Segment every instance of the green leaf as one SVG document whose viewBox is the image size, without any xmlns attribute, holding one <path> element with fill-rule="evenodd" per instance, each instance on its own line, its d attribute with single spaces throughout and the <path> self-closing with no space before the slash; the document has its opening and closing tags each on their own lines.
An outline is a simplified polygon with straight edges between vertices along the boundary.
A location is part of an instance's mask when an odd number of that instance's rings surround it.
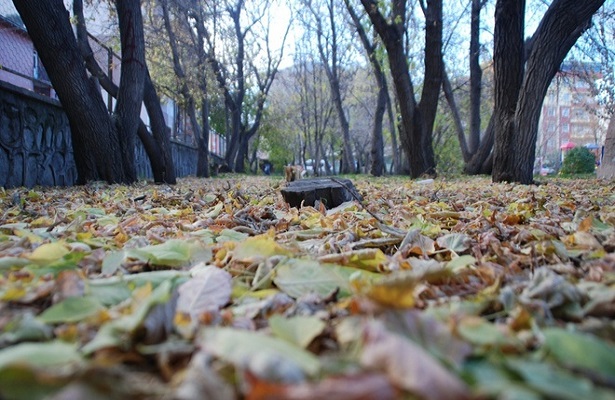
<svg viewBox="0 0 615 400">
<path fill-rule="evenodd" d="M 111 347 L 130 347 L 133 334 L 142 323 L 151 309 L 156 305 L 165 303 L 171 298 L 172 282 L 168 280 L 158 285 L 148 297 L 140 302 L 133 313 L 108 322 L 100 328 L 95 337 L 81 349 L 86 355 L 101 349 Z"/>
<path fill-rule="evenodd" d="M 31 263 L 32 262 L 27 259 L 19 257 L 1 257 L 0 260 L 0 271 L 13 269 L 14 268 L 19 268 L 27 265 Z"/>
<path fill-rule="evenodd" d="M 216 238 L 215 240 L 217 243 L 230 242 L 242 242 L 250 236 L 248 234 L 240 232 L 235 230 L 229 229 L 223 229 Z"/>
<path fill-rule="evenodd" d="M 209 352 L 239 367 L 257 364 L 278 364 L 283 360 L 282 365 L 298 367 L 304 372 L 311 376 L 315 375 L 320 369 L 320 362 L 316 356 L 279 338 L 273 338 L 257 332 L 239 330 L 231 328 L 214 328 L 205 330 L 200 344 Z"/>
<path fill-rule="evenodd" d="M 519 359 L 509 357 L 505 359 L 505 364 L 519 374 L 529 385 L 549 398 L 554 398 L 566 400 L 589 399 L 596 400 L 612 398 L 611 395 L 594 386 L 592 382 L 587 379 L 574 375 L 555 366 L 546 364 L 543 362 L 538 362 Z"/>
<path fill-rule="evenodd" d="M 615 346 L 590 335 L 572 332 L 556 328 L 551 328 L 544 331 L 545 339 L 545 348 L 549 353 L 553 357 L 562 365 L 577 370 L 591 371 L 595 375 L 608 377 L 609 380 L 615 380 Z"/>
<path fill-rule="evenodd" d="M 118 270 L 119 270 L 126 258 L 126 252 L 122 250 L 119 251 L 107 253 L 102 262 L 102 271 L 101 271 L 103 275 L 110 275 L 114 274 Z"/>
<path fill-rule="evenodd" d="M 0 350 L 0 371 L 8 366 L 23 365 L 27 365 L 33 367 L 46 368 L 81 363 L 83 360 L 77 349 L 77 345 L 68 343 L 61 341 L 53 341 L 44 343 L 23 343 Z"/>
<path fill-rule="evenodd" d="M 505 326 L 500 328 L 494 324 L 489 322 L 482 318 L 478 317 L 469 316 L 460 321 L 458 328 L 458 332 L 462 338 L 475 345 L 491 348 L 502 349 L 502 348 L 515 349 L 521 348 L 522 343 L 514 336 L 508 330 Z"/>
<path fill-rule="evenodd" d="M 469 361 L 464 368 L 464 372 L 470 375 L 475 385 L 479 388 L 480 392 L 486 394 L 490 397 L 511 400 L 540 400 L 543 398 L 539 393 L 528 387 L 523 385 L 523 382 L 519 382 L 517 378 L 503 366 L 495 364 L 483 359 Z"/>
<path fill-rule="evenodd" d="M 297 316 L 289 318 L 286 318 L 276 314 L 269 319 L 269 325 L 272 332 L 277 336 L 291 343 L 300 347 L 305 348 L 319 335 L 324 331 L 325 324 L 320 318 L 312 316 Z"/>
<path fill-rule="evenodd" d="M 77 322 L 94 315 L 104 308 L 102 307 L 98 299 L 90 296 L 83 297 L 69 297 L 47 309 L 38 317 L 43 322 L 48 323 Z"/>
<path fill-rule="evenodd" d="M 178 267 L 184 265 L 193 260 L 193 257 L 198 255 L 199 261 L 207 261 L 211 260 L 211 249 L 206 249 L 197 242 L 176 239 L 172 239 L 158 245 L 146 246 L 141 248 L 126 250 L 127 256 L 149 262 L 155 265 L 162 265 L 174 267 Z"/>
<path fill-rule="evenodd" d="M 0 347 L 19 342 L 32 341 L 45 341 L 53 338 L 53 330 L 51 326 L 45 324 L 39 320 L 30 312 L 26 312 L 25 314 L 13 320 L 9 324 L 4 327 L 3 332 L 0 336 Z"/>
<path fill-rule="evenodd" d="M 350 285 L 351 277 L 370 277 L 379 275 L 355 268 L 339 266 L 334 264 L 321 264 L 316 261 L 301 259 L 288 259 L 276 267 L 276 272 L 273 280 L 277 287 L 290 296 L 297 298 L 308 293 L 316 293 L 322 296 L 326 296 L 339 287 L 341 297 L 350 295 Z"/>
<path fill-rule="evenodd" d="M 446 268 L 452 270 L 450 271 L 456 272 L 471 266 L 475 265 L 476 260 L 473 256 L 469 255 L 463 255 L 454 258 L 446 264 Z"/>
</svg>

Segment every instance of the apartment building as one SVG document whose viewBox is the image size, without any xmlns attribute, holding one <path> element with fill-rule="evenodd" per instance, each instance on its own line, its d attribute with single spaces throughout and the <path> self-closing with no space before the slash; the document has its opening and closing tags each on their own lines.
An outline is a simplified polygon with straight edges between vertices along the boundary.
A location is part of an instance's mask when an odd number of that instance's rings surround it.
<svg viewBox="0 0 615 400">
<path fill-rule="evenodd" d="M 591 82 L 600 78 L 600 70 L 599 65 L 592 63 L 567 62 L 563 64 L 553 80 L 544 99 L 539 127 L 537 146 L 537 162 L 554 165 L 560 163 L 564 152 L 576 146 L 585 146 L 591 149 L 599 149 L 602 145 L 605 129 L 597 112 L 598 104 Z"/>
</svg>

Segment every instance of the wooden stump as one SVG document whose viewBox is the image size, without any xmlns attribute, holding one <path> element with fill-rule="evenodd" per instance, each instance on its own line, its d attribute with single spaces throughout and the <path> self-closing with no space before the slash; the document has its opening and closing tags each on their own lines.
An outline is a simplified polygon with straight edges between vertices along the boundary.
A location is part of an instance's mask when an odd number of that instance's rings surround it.
<svg viewBox="0 0 615 400">
<path fill-rule="evenodd" d="M 280 190 L 285 201 L 292 207 L 300 208 L 303 202 L 303 206 L 314 206 L 317 200 L 323 203 L 327 209 L 333 208 L 347 201 L 356 200 L 362 200 L 351 181 L 349 179 L 333 178 L 316 178 L 312 179 L 306 179 L 289 182 L 287 186 Z"/>
</svg>

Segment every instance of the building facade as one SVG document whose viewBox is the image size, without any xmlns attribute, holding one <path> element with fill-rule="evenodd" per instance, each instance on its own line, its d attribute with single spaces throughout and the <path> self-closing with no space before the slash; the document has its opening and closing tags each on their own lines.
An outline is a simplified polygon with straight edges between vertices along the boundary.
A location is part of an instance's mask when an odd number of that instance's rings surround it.
<svg viewBox="0 0 615 400">
<path fill-rule="evenodd" d="M 600 78 L 600 72 L 599 65 L 591 63 L 578 63 L 564 63 L 554 78 L 543 103 L 539 127 L 536 156 L 538 167 L 545 164 L 557 167 L 561 161 L 563 154 L 567 149 L 577 146 L 585 146 L 591 149 L 602 147 L 605 129 L 596 110 L 599 106 L 591 82 Z"/>
</svg>

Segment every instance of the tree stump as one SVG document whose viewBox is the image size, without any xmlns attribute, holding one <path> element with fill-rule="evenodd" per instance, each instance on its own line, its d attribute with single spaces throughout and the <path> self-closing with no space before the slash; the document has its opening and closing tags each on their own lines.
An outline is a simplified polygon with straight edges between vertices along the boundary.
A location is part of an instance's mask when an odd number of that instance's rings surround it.
<svg viewBox="0 0 615 400">
<path fill-rule="evenodd" d="M 285 201 L 292 207 L 300 208 L 303 202 L 303 206 L 314 206 L 317 200 L 324 204 L 327 209 L 333 208 L 347 201 L 355 200 L 363 200 L 349 179 L 331 178 L 315 178 L 313 179 L 306 179 L 289 182 L 285 188 L 281 189 L 281 193 Z"/>
</svg>

